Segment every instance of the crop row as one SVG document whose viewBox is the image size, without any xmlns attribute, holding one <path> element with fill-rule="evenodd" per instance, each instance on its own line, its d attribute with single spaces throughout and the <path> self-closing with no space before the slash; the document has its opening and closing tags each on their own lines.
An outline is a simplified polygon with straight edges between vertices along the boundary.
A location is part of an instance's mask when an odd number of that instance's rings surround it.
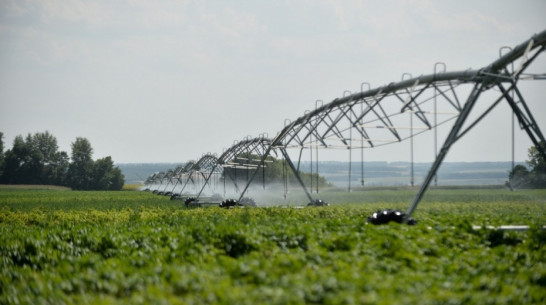
<svg viewBox="0 0 546 305">
<path fill-rule="evenodd" d="M 168 197 L 158 196 L 151 196 L 145 192 L 126 191 L 122 192 L 106 192 L 34 190 L 0 189 L 0 208 L 5 207 L 11 210 L 28 211 L 39 208 L 47 211 L 56 210 L 85 210 L 89 209 L 102 210 L 137 209 L 141 207 L 178 208 L 183 206 L 183 202 L 171 202 Z M 546 189 L 540 190 L 519 190 L 513 193 L 506 189 L 460 189 L 448 190 L 432 189 L 426 193 L 420 206 L 425 206 L 429 203 L 503 203 L 542 204 L 546 203 Z M 382 203 L 394 205 L 401 209 L 406 209 L 417 191 L 412 189 L 392 190 L 387 189 L 346 192 L 334 188 L 324 190 L 314 196 L 323 199 L 331 204 L 345 204 Z M 287 200 L 275 192 L 252 192 L 248 195 L 254 198 L 259 206 L 300 205 L 305 205 L 308 200 L 299 188 L 289 191 Z"/>
<path fill-rule="evenodd" d="M 396 207 L 398 203 L 337 205 L 326 208 L 248 208 L 224 209 L 216 208 L 188 209 L 172 205 L 167 199 L 163 205 L 156 204 L 157 196 L 152 195 L 136 205 L 142 193 L 118 192 L 118 205 L 113 208 L 58 209 L 46 206 L 29 209 L 10 203 L 0 208 L 0 304 L 66 304 L 127 303 L 204 304 L 208 303 L 277 304 L 348 304 L 415 303 L 426 304 L 543 303 L 546 299 L 546 234 L 537 227 L 543 224 L 545 204 L 541 201 L 430 202 L 422 205 L 415 216 L 420 222 L 415 226 L 395 224 L 376 226 L 367 223 L 366 218 L 376 209 Z M 472 225 L 526 224 L 532 227 L 530 231 L 512 232 L 472 229 Z M 43 193 L 42 202 L 51 202 L 64 196 Z M 99 207 L 104 194 L 93 194 Z"/>
</svg>

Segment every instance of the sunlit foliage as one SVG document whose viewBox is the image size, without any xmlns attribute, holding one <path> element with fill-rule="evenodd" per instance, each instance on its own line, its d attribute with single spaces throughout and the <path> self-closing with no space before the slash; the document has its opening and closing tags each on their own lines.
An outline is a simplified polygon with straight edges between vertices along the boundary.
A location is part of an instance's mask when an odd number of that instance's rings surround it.
<svg viewBox="0 0 546 305">
<path fill-rule="evenodd" d="M 188 209 L 180 202 L 143 192 L 85 192 L 1 190 L 0 195 L 0 304 L 115 304 L 120 303 L 191 304 L 543 304 L 546 300 L 546 233 L 538 227 L 545 224 L 546 192 L 542 190 L 515 192 L 493 190 L 481 192 L 461 190 L 433 191 L 414 214 L 419 222 L 414 226 L 395 224 L 377 226 L 366 223 L 366 217 L 379 208 L 402 208 L 410 193 L 403 191 L 383 191 L 323 194 L 348 202 L 370 196 L 375 203 L 337 204 L 322 208 L 305 208 L 281 207 L 221 209 L 216 207 Z M 531 225 L 532 230 L 513 232 L 473 229 L 471 225 L 498 225 L 503 224 Z"/>
</svg>

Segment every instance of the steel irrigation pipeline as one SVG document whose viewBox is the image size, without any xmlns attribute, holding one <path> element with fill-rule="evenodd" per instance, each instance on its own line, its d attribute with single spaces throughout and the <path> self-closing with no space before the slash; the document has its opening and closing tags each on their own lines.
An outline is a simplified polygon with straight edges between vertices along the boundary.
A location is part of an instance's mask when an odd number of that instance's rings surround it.
<svg viewBox="0 0 546 305">
<path fill-rule="evenodd" d="M 503 101 L 508 104 L 519 124 L 546 160 L 546 153 L 539 142 L 546 142 L 518 85 L 521 80 L 546 80 L 546 73 L 525 73 L 531 65 L 546 49 L 546 29 L 513 48 L 501 48 L 498 59 L 478 70 L 446 71 L 445 63 L 435 63 L 433 74 L 414 77 L 406 73 L 402 75 L 402 80 L 372 89 L 368 83 L 362 83 L 360 92 L 352 93 L 346 91 L 343 96 L 327 103 L 317 101 L 314 109 L 293 121 L 285 120 L 285 126 L 273 139 L 264 134 L 254 138 L 249 136 L 240 141 L 236 141 L 218 157 L 213 154 L 205 154 L 196 162 L 190 162 L 166 173 L 154 173 L 145 180 L 146 188 L 155 192 L 181 197 L 189 184 L 193 185 L 196 201 L 200 198 L 213 181 L 223 180 L 225 190 L 226 178 L 231 179 L 240 202 L 260 170 L 264 171 L 270 156 L 282 156 L 287 167 L 291 170 L 312 205 L 324 201 L 313 198 L 313 179 L 311 174 L 311 192 L 298 173 L 303 149 L 309 149 L 311 161 L 315 148 L 316 175 L 318 180 L 318 149 L 344 149 L 349 151 L 350 165 L 352 160 L 352 150 L 361 149 L 362 183 L 364 183 L 364 149 L 370 149 L 407 140 L 411 141 L 411 157 L 413 170 L 413 138 L 425 132 L 434 130 L 434 161 L 412 202 L 400 221 L 409 222 L 413 213 L 433 179 L 437 184 L 436 172 L 453 144 L 465 135 Z M 452 128 L 438 150 L 437 128 L 452 122 Z M 241 169 L 247 171 L 244 186 L 238 184 L 239 179 L 228 174 L 227 168 Z M 295 165 L 287 150 L 300 148 L 298 160 Z M 475 106 L 478 102 L 490 105 L 484 109 Z"/>
</svg>

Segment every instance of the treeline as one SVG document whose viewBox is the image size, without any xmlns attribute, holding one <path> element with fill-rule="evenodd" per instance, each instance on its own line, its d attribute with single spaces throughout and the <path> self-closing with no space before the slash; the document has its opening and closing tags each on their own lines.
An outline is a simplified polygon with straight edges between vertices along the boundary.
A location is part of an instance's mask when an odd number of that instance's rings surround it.
<svg viewBox="0 0 546 305">
<path fill-rule="evenodd" d="M 299 182 L 291 169 L 284 159 L 279 159 L 269 156 L 265 161 L 265 167 L 259 167 L 259 170 L 254 179 L 255 183 L 262 183 L 263 182 L 267 184 L 274 183 L 286 183 L 290 185 L 298 184 Z M 229 180 L 246 181 L 249 175 L 252 175 L 253 170 L 246 168 L 249 164 L 258 168 L 261 158 L 260 156 L 248 153 L 241 153 L 233 160 L 231 162 L 233 166 L 224 168 L 223 176 Z M 316 173 L 309 173 L 298 170 L 298 173 L 303 182 L 308 186 L 316 186 L 317 182 L 320 187 L 323 187 L 329 185 L 325 177 L 321 176 Z"/>
<path fill-rule="evenodd" d="M 509 174 L 509 180 L 506 184 L 511 188 L 546 188 L 546 162 L 542 156 L 537 146 L 533 146 L 528 149 L 528 154 L 529 160 L 526 161 L 528 167 L 521 165 L 516 165 Z M 538 144 L 541 145 L 543 149 L 546 149 L 546 145 L 543 141 Z"/>
<path fill-rule="evenodd" d="M 70 157 L 65 151 L 59 151 L 56 138 L 47 131 L 41 133 L 29 134 L 24 138 L 20 135 L 14 139 L 12 148 L 4 151 L 3 133 L 0 132 L 0 184 L 35 184 L 68 186 L 75 190 L 120 190 L 124 184 L 124 176 L 119 168 L 115 166 L 110 156 L 96 160 L 92 159 L 93 150 L 91 144 L 86 138 L 78 137 L 71 145 L 72 150 Z"/>
</svg>

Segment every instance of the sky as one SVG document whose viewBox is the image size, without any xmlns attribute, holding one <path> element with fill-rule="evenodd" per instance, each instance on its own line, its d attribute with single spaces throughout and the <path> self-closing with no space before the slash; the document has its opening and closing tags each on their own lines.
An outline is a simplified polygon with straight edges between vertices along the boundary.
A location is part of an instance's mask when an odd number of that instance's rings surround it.
<svg viewBox="0 0 546 305">
<path fill-rule="evenodd" d="M 265 133 L 272 137 L 283 128 L 285 119 L 295 119 L 314 107 L 316 100 L 331 101 L 347 90 L 357 91 L 363 81 L 377 87 L 400 80 L 402 73 L 432 74 L 435 62 L 445 62 L 448 71 L 480 69 L 498 58 L 499 47 L 516 45 L 546 29 L 546 1 L 466 1 L 391 0 L 381 1 L 290 0 L 282 1 L 166 1 L 147 0 L 91 1 L 69 0 L 0 0 L 0 132 L 4 132 L 4 147 L 9 150 L 16 135 L 48 131 L 57 138 L 59 149 L 70 153 L 70 145 L 78 137 L 88 138 L 94 150 L 94 159 L 109 156 L 117 163 L 173 162 L 178 163 L 198 158 L 208 152 L 220 154 L 236 140 Z M 511 161 L 510 114 L 508 107 L 499 107 L 451 149 L 446 161 Z M 533 81 L 525 98 L 540 126 L 546 132 L 545 82 Z M 367 153 L 368 161 L 408 161 L 408 156 L 398 144 Z M 516 161 L 525 161 L 531 143 L 519 128 L 516 132 Z M 429 137 L 417 144 L 415 162 L 432 162 L 432 143 Z M 545 55 L 533 64 L 533 70 L 546 72 Z"/>
</svg>

